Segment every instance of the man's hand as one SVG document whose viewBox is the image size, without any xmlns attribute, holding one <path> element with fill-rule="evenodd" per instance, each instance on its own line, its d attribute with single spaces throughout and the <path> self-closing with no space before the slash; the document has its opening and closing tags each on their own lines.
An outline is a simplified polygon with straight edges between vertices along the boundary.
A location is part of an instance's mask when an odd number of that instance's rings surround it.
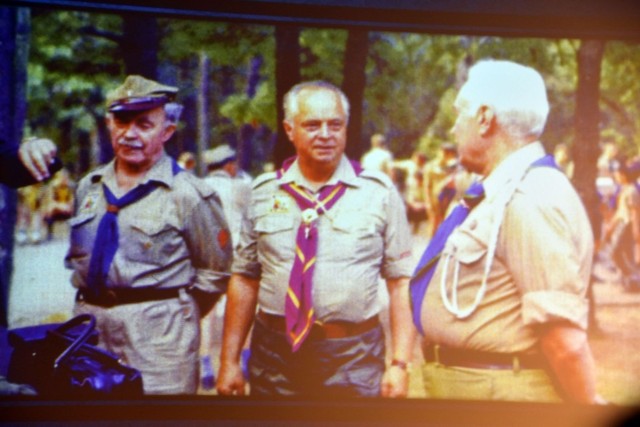
<svg viewBox="0 0 640 427">
<path fill-rule="evenodd" d="M 48 139 L 31 137 L 25 140 L 19 147 L 18 155 L 22 163 L 37 181 L 42 181 L 50 177 L 49 169 L 49 165 L 53 163 L 56 155 L 57 149 L 54 143 Z"/>
<path fill-rule="evenodd" d="M 245 395 L 245 383 L 240 363 L 225 363 L 221 365 L 219 372 L 216 388 L 219 395 L 234 395 L 241 396 Z"/>
<path fill-rule="evenodd" d="M 257 279 L 246 277 L 240 274 L 233 274 L 230 280 L 227 293 L 227 303 L 225 309 L 225 316 L 222 345 L 220 356 L 220 368 L 216 387 L 219 395 L 245 395 L 245 383 L 240 362 L 242 349 L 255 316 L 259 283 Z"/>
<path fill-rule="evenodd" d="M 400 398 L 407 397 L 408 392 L 409 380 L 408 371 L 404 368 L 392 365 L 386 369 L 382 379 L 381 390 L 381 396 L 391 398 Z"/>
<path fill-rule="evenodd" d="M 394 279 L 388 279 L 387 284 L 390 300 L 390 307 L 391 356 L 396 362 L 392 362 L 383 375 L 381 387 L 381 397 L 406 397 L 408 393 L 408 373 L 406 363 L 410 362 L 413 354 L 415 338 L 417 333 L 412 321 L 409 297 L 409 278 L 403 277 Z"/>
</svg>

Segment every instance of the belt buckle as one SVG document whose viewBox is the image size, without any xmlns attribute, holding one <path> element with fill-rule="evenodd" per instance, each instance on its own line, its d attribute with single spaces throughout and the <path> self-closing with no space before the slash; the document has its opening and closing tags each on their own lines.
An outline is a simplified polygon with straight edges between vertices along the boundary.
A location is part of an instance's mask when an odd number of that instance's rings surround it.
<svg viewBox="0 0 640 427">
<path fill-rule="evenodd" d="M 311 324 L 311 328 L 309 334 L 309 338 L 314 339 L 320 339 L 322 340 L 327 338 L 326 335 L 326 331 L 324 326 L 324 322 L 317 320 L 316 320 Z"/>
<path fill-rule="evenodd" d="M 116 292 L 112 289 L 107 288 L 100 293 L 100 299 L 104 306 L 109 308 L 115 306 L 118 302 L 118 298 Z"/>
</svg>

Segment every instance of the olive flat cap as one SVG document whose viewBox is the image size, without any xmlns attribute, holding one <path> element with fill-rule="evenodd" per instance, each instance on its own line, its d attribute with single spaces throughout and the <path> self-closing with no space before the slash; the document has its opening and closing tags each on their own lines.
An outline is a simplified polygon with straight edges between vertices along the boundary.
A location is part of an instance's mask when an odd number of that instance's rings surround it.
<svg viewBox="0 0 640 427">
<path fill-rule="evenodd" d="M 123 84 L 107 94 L 107 108 L 109 112 L 141 111 L 152 109 L 165 104 L 174 100 L 178 91 L 178 87 L 164 85 L 137 75 L 130 75 L 125 80 Z"/>
</svg>

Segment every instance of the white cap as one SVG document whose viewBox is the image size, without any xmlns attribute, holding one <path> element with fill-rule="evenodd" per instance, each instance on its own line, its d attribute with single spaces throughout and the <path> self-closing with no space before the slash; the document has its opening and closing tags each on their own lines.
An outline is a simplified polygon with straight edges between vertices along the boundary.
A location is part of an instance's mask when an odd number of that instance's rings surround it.
<svg viewBox="0 0 640 427">
<path fill-rule="evenodd" d="M 209 150 L 205 151 L 204 155 L 204 159 L 205 163 L 209 166 L 221 165 L 230 160 L 235 160 L 236 152 L 229 146 L 225 144 Z"/>
</svg>

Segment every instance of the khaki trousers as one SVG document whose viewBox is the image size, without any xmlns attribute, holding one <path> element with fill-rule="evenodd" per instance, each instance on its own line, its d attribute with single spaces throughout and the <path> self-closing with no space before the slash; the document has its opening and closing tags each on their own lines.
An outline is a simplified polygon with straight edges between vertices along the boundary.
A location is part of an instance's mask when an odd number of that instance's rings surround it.
<svg viewBox="0 0 640 427">
<path fill-rule="evenodd" d="M 423 380 L 427 398 L 475 400 L 558 402 L 562 401 L 548 374 L 543 369 L 522 369 L 517 371 L 513 369 L 476 369 L 443 365 L 435 362 L 428 362 L 423 365 Z"/>
<path fill-rule="evenodd" d="M 79 301 L 75 305 L 74 314 L 90 313 L 96 317 L 98 331 L 100 335 L 100 346 L 121 358 L 122 362 L 139 370 L 142 374 L 145 394 L 196 394 L 198 384 L 198 354 L 200 338 L 199 315 L 198 308 L 192 296 L 182 289 L 178 298 L 122 305 L 106 308 Z"/>
</svg>

